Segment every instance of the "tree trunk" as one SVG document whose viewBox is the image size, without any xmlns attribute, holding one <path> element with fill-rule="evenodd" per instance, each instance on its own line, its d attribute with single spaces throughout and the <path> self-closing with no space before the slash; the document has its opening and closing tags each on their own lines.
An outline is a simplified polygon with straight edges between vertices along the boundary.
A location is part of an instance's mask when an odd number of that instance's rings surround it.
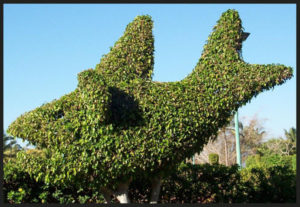
<svg viewBox="0 0 300 207">
<path fill-rule="evenodd" d="M 157 203 L 159 199 L 160 190 L 161 186 L 161 179 L 158 177 L 157 177 L 153 179 L 152 182 L 152 191 L 151 193 L 150 204 L 157 204 Z"/>
<path fill-rule="evenodd" d="M 129 182 L 127 183 L 121 183 L 118 187 L 118 189 L 115 194 L 117 199 L 118 199 L 120 203 L 128 203 L 126 204 L 130 203 L 130 200 L 128 194 Z"/>
<path fill-rule="evenodd" d="M 105 201 L 106 204 L 111 202 L 111 197 L 113 193 L 112 192 L 112 191 L 106 188 L 103 188 L 100 190 L 104 197 Z"/>
</svg>

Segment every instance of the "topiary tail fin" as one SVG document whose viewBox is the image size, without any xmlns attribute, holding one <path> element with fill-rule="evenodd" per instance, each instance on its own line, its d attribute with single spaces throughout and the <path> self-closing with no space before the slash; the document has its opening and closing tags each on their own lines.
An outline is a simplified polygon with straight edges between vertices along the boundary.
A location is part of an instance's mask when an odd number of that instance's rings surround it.
<svg viewBox="0 0 300 207">
<path fill-rule="evenodd" d="M 192 73 L 186 77 L 186 81 L 193 80 L 197 81 L 200 77 L 198 76 L 205 77 L 210 81 L 210 76 L 213 71 L 221 69 L 220 72 L 224 72 L 233 68 L 228 66 L 234 63 L 244 62 L 241 57 L 242 42 L 246 40 L 250 33 L 243 32 L 242 22 L 237 11 L 230 9 L 223 13 L 217 23 L 214 27 L 212 32 L 208 38 L 206 45 L 205 45 L 201 56 L 196 66 Z"/>
<path fill-rule="evenodd" d="M 124 33 L 111 49 L 111 51 L 102 58 L 99 64 L 96 65 L 96 71 L 100 73 L 105 77 L 109 78 L 111 82 L 118 81 L 129 81 L 136 78 L 149 79 L 151 81 L 154 62 L 154 56 L 153 58 L 154 48 L 154 41 L 153 37 L 152 32 L 153 23 L 150 16 L 146 15 L 147 16 L 138 16 L 129 24 L 128 24 Z"/>
</svg>

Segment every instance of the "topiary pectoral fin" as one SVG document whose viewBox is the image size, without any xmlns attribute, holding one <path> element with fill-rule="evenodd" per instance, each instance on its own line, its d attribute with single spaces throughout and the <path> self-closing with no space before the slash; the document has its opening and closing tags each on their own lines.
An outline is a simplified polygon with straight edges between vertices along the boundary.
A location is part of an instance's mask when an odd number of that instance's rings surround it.
<svg viewBox="0 0 300 207">
<path fill-rule="evenodd" d="M 105 76 L 109 77 L 111 81 L 128 81 L 137 78 L 150 79 L 151 81 L 154 62 L 154 56 L 153 58 L 154 48 L 154 41 L 152 33 L 152 29 L 153 23 L 150 16 L 137 16 L 131 23 L 127 25 L 126 29 L 123 35 L 115 44 L 111 51 L 102 58 L 100 63 L 96 67 L 96 71 L 101 73 Z"/>
</svg>

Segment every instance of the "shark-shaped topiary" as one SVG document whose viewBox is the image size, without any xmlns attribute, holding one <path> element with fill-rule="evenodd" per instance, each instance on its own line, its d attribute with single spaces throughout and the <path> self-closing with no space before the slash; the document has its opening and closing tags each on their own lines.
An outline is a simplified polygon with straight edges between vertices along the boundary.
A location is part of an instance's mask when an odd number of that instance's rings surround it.
<svg viewBox="0 0 300 207">
<path fill-rule="evenodd" d="M 84 71 L 78 74 L 78 87 L 71 93 L 22 115 L 8 127 L 8 133 L 29 141 L 38 147 L 51 152 L 47 158 L 37 157 L 30 157 L 24 154 L 19 156 L 25 170 L 44 182 L 59 183 L 66 185 L 81 186 L 85 184 L 96 186 L 105 196 L 108 201 L 111 193 L 115 193 L 121 202 L 129 202 L 127 191 L 129 182 L 137 176 L 142 176 L 153 178 L 152 202 L 157 202 L 160 186 L 160 177 L 167 173 L 178 163 L 200 151 L 212 135 L 216 134 L 218 129 L 229 123 L 229 118 L 241 106 L 245 104 L 261 92 L 272 88 L 283 83 L 292 77 L 292 68 L 277 64 L 260 65 L 247 63 L 242 60 L 241 55 L 242 43 L 250 34 L 243 32 L 242 23 L 236 10 L 227 10 L 221 16 L 208 39 L 203 51 L 201 57 L 193 71 L 181 81 L 173 82 L 152 82 L 154 43 L 152 32 L 152 21 L 150 16 L 138 16 L 127 26 L 124 34 L 115 44 L 108 54 L 102 57 L 101 61 L 95 68 Z"/>
</svg>

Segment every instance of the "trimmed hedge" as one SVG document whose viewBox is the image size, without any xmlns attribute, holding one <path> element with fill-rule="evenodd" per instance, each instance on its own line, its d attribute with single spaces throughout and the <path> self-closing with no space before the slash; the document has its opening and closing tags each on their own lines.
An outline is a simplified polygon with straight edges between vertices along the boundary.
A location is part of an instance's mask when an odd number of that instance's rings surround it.
<svg viewBox="0 0 300 207">
<path fill-rule="evenodd" d="M 286 168 L 290 168 L 292 170 L 296 171 L 296 154 L 294 155 L 281 155 L 273 153 L 274 154 L 264 155 L 263 156 L 257 155 L 259 154 L 249 156 L 246 160 L 246 164 L 247 168 L 269 168 L 275 166 L 281 166 Z"/>
<path fill-rule="evenodd" d="M 210 155 L 209 153 L 209 163 L 212 164 L 218 164 L 219 162 L 219 155 L 215 153 L 211 153 Z"/>
<path fill-rule="evenodd" d="M 237 165 L 229 167 L 222 165 L 213 165 L 207 164 L 197 165 L 193 165 L 189 164 L 182 164 L 178 167 L 174 169 L 168 177 L 163 180 L 160 196 L 160 203 L 242 203 L 289 202 L 296 202 L 296 173 L 289 168 L 285 168 L 280 166 L 275 166 L 268 168 L 248 168 L 239 170 Z M 63 204 L 72 203 L 104 203 L 104 197 L 94 188 L 89 187 L 83 188 L 76 188 L 57 186 L 50 183 L 38 182 L 27 173 L 21 171 L 17 164 L 9 163 L 4 166 L 4 196 L 5 202 L 14 203 L 59 203 Z M 138 203 L 148 203 L 151 190 L 151 182 L 149 178 L 139 177 L 131 182 L 129 190 L 129 194 L 132 201 Z M 114 197 L 113 202 L 118 202 Z"/>
<path fill-rule="evenodd" d="M 262 65 L 245 63 L 240 56 L 242 45 L 246 35 L 242 27 L 242 23 L 237 11 L 233 10 L 227 10 L 221 16 L 208 39 L 201 56 L 194 70 L 183 81 L 171 82 L 156 82 L 151 80 L 154 61 L 154 42 L 152 32 L 153 23 L 150 16 L 138 16 L 127 26 L 123 36 L 116 43 L 109 53 L 103 57 L 95 69 L 89 69 L 78 74 L 78 86 L 75 91 L 20 116 L 8 127 L 8 134 L 27 140 L 40 148 L 47 149 L 49 157 L 45 158 L 38 158 L 25 154 L 19 156 L 19 160 L 24 171 L 39 181 L 67 187 L 74 186 L 84 189 L 88 182 L 91 187 L 106 187 L 114 189 L 119 182 L 140 177 L 150 177 L 168 174 L 175 165 L 198 152 L 200 152 L 211 136 L 217 133 L 218 129 L 229 123 L 230 116 L 241 106 L 263 91 L 284 83 L 293 76 L 292 68 L 276 64 Z"/>
<path fill-rule="evenodd" d="M 242 180 L 245 184 L 247 191 L 247 196 L 248 202 L 255 203 L 263 203 L 267 202 L 278 203 L 296 203 L 296 171 L 292 170 L 291 167 L 276 165 L 274 166 L 265 168 L 256 167 L 258 168 L 246 168 L 242 170 L 241 174 Z"/>
<path fill-rule="evenodd" d="M 61 185 L 60 186 L 50 183 L 46 183 L 35 178 L 31 176 L 26 172 L 21 169 L 18 164 L 13 163 L 9 163 L 4 165 L 4 183 L 3 187 L 4 195 L 4 203 L 17 203 L 15 204 L 23 203 L 59 203 L 63 204 L 74 203 L 104 203 L 104 199 L 102 194 L 99 194 L 98 190 L 91 188 L 67 188 Z"/>
</svg>

